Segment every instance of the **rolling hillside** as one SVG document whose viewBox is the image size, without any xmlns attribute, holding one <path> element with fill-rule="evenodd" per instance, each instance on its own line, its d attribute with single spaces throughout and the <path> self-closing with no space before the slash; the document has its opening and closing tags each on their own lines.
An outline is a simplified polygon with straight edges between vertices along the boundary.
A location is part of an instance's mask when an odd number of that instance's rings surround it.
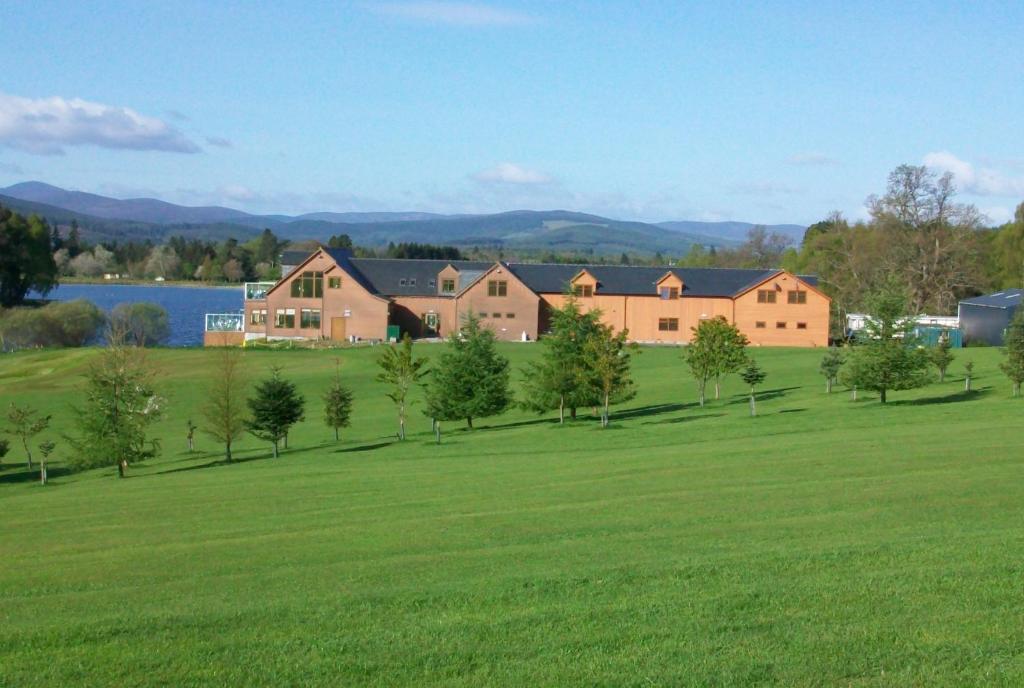
<svg viewBox="0 0 1024 688">
<path fill-rule="evenodd" d="M 33 180 L 0 189 L 0 202 L 20 212 L 36 213 L 62 226 L 76 220 L 86 238 L 93 241 L 134 240 L 161 241 L 175 235 L 221 240 L 232 237 L 245 241 L 267 227 L 284 239 L 325 241 L 332 235 L 345 233 L 362 246 L 381 247 L 391 242 L 417 242 L 524 252 L 556 252 L 610 257 L 625 252 L 634 255 L 682 255 L 693 245 L 727 246 L 741 241 L 753 223 L 668 222 L 659 224 L 617 220 L 590 214 L 559 210 L 542 211 L 522 210 L 484 215 L 446 215 L 418 212 L 315 212 L 297 216 L 281 215 L 256 215 L 220 206 L 186 207 L 151 198 L 121 199 L 68 190 Z M 798 240 L 804 228 L 794 225 L 768 226 Z"/>
</svg>

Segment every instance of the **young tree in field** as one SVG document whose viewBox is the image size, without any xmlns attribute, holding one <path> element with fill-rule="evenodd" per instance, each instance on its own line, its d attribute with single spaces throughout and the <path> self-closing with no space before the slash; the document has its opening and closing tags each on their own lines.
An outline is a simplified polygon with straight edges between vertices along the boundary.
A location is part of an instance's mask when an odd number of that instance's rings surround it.
<svg viewBox="0 0 1024 688">
<path fill-rule="evenodd" d="M 734 325 L 729 323 L 723 316 L 702 320 L 697 327 L 692 328 L 694 335 L 689 345 L 685 348 L 684 356 L 698 384 L 699 402 L 703 408 L 705 401 L 707 384 L 711 379 L 715 379 L 715 399 L 720 398 L 720 386 L 721 378 L 742 368 L 747 360 L 746 347 L 750 341 Z"/>
<path fill-rule="evenodd" d="M 927 349 L 917 346 L 913 334 L 914 322 L 912 317 L 908 317 L 906 296 L 902 288 L 891 282 L 872 295 L 868 301 L 870 317 L 866 322 L 861 343 L 853 347 L 846 373 L 847 384 L 877 392 L 882 403 L 886 403 L 888 391 L 912 389 L 926 385 L 930 380 L 929 368 L 931 362 Z"/>
<path fill-rule="evenodd" d="M 939 383 L 944 382 L 947 370 L 949 366 L 955 358 L 948 336 L 943 336 L 939 340 L 936 346 L 930 352 L 931 363 L 936 367 L 939 373 Z"/>
<path fill-rule="evenodd" d="M 241 369 L 242 351 L 235 347 L 218 347 L 213 354 L 216 362 L 210 383 L 206 391 L 206 398 L 201 407 L 204 422 L 203 431 L 212 438 L 224 446 L 225 462 L 232 462 L 232 447 L 246 429 L 247 408 L 246 391 L 246 382 Z M 193 451 L 193 438 L 195 427 L 190 418 L 187 425 L 189 452 Z"/>
<path fill-rule="evenodd" d="M 837 348 L 830 348 L 822 360 L 820 366 L 820 371 L 826 380 L 826 393 L 830 395 L 833 385 L 837 380 L 844 361 L 843 353 Z"/>
<path fill-rule="evenodd" d="M 965 370 L 965 391 L 970 392 L 971 390 L 973 369 L 974 365 L 972 361 L 967 361 L 964 366 Z"/>
<path fill-rule="evenodd" d="M 336 361 L 336 376 L 324 396 L 324 418 L 328 427 L 333 428 L 336 443 L 339 439 L 339 428 L 347 428 L 350 424 L 353 396 L 351 390 L 344 386 L 340 374 L 340 361 Z"/>
<path fill-rule="evenodd" d="M 1018 309 L 1006 332 L 1004 340 L 1006 360 L 1001 364 L 1001 368 L 1013 384 L 1013 397 L 1020 397 L 1021 385 L 1024 380 L 1024 309 Z"/>
<path fill-rule="evenodd" d="M 540 341 L 542 352 L 541 360 L 529 364 L 523 370 L 523 400 L 520 404 L 526 409 L 541 413 L 557 409 L 559 413 L 559 422 L 564 423 L 566 408 L 574 420 L 578 408 L 599 405 L 601 395 L 587 381 L 592 378 L 591 362 L 584 352 L 585 345 L 600 325 L 601 311 L 595 308 L 584 313 L 572 291 L 566 291 L 563 307 L 552 310 L 550 316 L 550 330 Z"/>
<path fill-rule="evenodd" d="M 469 429 L 473 428 L 473 419 L 493 416 L 504 412 L 513 401 L 509 385 L 509 360 L 496 351 L 496 339 L 493 331 L 481 325 L 479 317 L 472 313 L 468 313 L 460 329 L 449 337 L 444 351 L 432 369 L 430 380 L 426 387 L 426 414 L 437 421 L 465 420 Z"/>
<path fill-rule="evenodd" d="M 48 480 L 48 475 L 47 466 L 48 458 L 57 445 L 52 441 L 43 441 L 39 446 L 39 449 L 41 457 L 40 464 L 40 481 L 42 485 L 46 485 Z"/>
<path fill-rule="evenodd" d="M 756 416 L 756 387 L 764 381 L 766 374 L 757 364 L 755 360 L 750 359 L 746 366 L 740 374 L 742 379 L 750 388 L 750 394 L 749 399 L 751 416 Z"/>
<path fill-rule="evenodd" d="M 189 453 L 193 453 L 195 449 L 194 443 L 194 439 L 195 431 L 199 428 L 193 422 L 191 418 L 187 420 L 187 441 L 188 449 Z"/>
<path fill-rule="evenodd" d="M 154 457 L 159 451 L 159 443 L 155 440 L 147 440 L 147 430 L 161 415 L 163 401 L 157 396 L 152 383 L 153 375 L 146 361 L 143 348 L 125 346 L 121 341 L 113 340 L 86 372 L 85 400 L 83 405 L 75 409 L 77 436 L 69 438 L 73 451 L 68 460 L 74 467 L 83 468 L 117 465 L 119 477 L 123 478 L 129 465 Z"/>
<path fill-rule="evenodd" d="M 33 464 L 30 443 L 33 437 L 48 428 L 52 416 L 39 416 L 39 411 L 28 406 L 20 407 L 12 402 L 9 407 L 7 417 L 9 434 L 20 439 L 25 452 L 28 470 L 32 470 Z"/>
<path fill-rule="evenodd" d="M 609 427 L 609 408 L 612 403 L 620 403 L 634 397 L 635 391 L 630 369 L 631 359 L 627 329 L 614 334 L 613 328 L 600 322 L 587 339 L 584 348 L 584 353 L 589 363 L 590 373 L 590 384 L 596 388 L 600 397 L 602 411 L 601 416 L 601 427 Z"/>
<path fill-rule="evenodd" d="M 404 440 L 406 435 L 405 429 L 407 412 L 408 396 L 412 388 L 428 372 L 424 367 L 427 361 L 421 358 L 417 359 L 413 354 L 413 345 L 411 337 L 406 333 L 399 344 L 384 347 L 378 362 L 380 369 L 376 379 L 390 386 L 387 397 L 392 400 L 398 408 L 399 431 L 398 436 L 400 440 Z"/>
<path fill-rule="evenodd" d="M 282 378 L 280 367 L 274 366 L 271 370 L 271 376 L 256 384 L 255 395 L 248 400 L 250 418 L 246 423 L 249 432 L 258 438 L 272 443 L 274 459 L 279 457 L 279 442 L 287 436 L 291 427 L 304 418 L 304 400 L 293 383 Z"/>
</svg>

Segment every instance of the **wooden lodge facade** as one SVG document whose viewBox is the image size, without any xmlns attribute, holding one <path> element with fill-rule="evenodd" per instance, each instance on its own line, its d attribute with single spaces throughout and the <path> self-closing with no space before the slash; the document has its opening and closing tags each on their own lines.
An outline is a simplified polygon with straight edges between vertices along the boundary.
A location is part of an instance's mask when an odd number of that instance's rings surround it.
<svg viewBox="0 0 1024 688">
<path fill-rule="evenodd" d="M 564 302 L 566 291 L 572 289 L 583 309 L 600 308 L 603 320 L 617 329 L 627 328 L 632 341 L 647 343 L 686 343 L 701 319 L 722 316 L 739 327 L 755 346 L 827 346 L 830 302 L 817 288 L 815 279 L 778 270 L 536 264 L 495 262 L 356 258 L 346 249 L 321 248 L 296 265 L 282 280 L 261 290 L 248 290 L 241 332 L 206 332 L 208 345 L 239 343 L 247 339 L 327 339 L 337 341 L 380 341 L 404 332 L 416 338 L 449 336 L 467 312 L 475 313 L 504 341 L 534 341 L 547 328 L 547 313 Z"/>
</svg>

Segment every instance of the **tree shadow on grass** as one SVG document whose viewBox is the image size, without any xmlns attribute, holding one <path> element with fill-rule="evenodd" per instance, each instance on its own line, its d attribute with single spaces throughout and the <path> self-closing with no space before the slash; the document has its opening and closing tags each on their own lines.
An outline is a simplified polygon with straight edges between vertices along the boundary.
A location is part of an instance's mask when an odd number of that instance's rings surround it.
<svg viewBox="0 0 1024 688">
<path fill-rule="evenodd" d="M 229 462 L 222 458 L 200 464 L 155 472 L 147 475 L 162 475 L 216 467 L 221 466 L 231 466 L 256 461 L 260 461 L 269 459 L 273 459 L 272 453 L 268 453 L 255 456 L 241 457 L 234 458 Z M 283 457 L 289 450 L 282 450 L 279 454 Z M 144 476 L 130 476 L 133 477 L 146 477 Z"/>
<path fill-rule="evenodd" d="M 332 452 L 337 454 L 370 451 L 387 447 L 399 442 L 398 438 L 390 440 L 350 447 L 337 449 Z"/>
<path fill-rule="evenodd" d="M 699 402 L 693 402 L 689 403 L 676 403 L 656 404 L 617 411 L 612 411 L 612 417 L 616 420 L 622 420 L 666 414 L 693 408 L 699 407 Z"/>
<path fill-rule="evenodd" d="M 887 406 L 921 406 L 964 402 L 978 400 L 992 393 L 993 389 L 990 385 L 970 391 L 963 390 L 949 395 L 900 400 L 887 401 Z"/>
<path fill-rule="evenodd" d="M 808 409 L 804 407 L 805 408 L 801 408 L 783 409 L 777 412 L 781 414 L 794 413 L 804 412 Z"/>
<path fill-rule="evenodd" d="M 644 422 L 643 425 L 668 424 L 672 424 L 685 423 L 708 418 L 722 417 L 726 415 L 725 413 L 706 413 L 701 415 L 685 416 Z"/>
<path fill-rule="evenodd" d="M 766 401 L 778 398 L 784 397 L 789 390 L 801 389 L 798 387 L 788 387 L 775 389 L 759 390 L 756 393 L 756 398 L 758 402 L 764 400 Z M 728 401 L 729 404 L 734 404 L 749 403 L 749 391 L 744 393 L 732 395 L 732 400 Z"/>
<path fill-rule="evenodd" d="M 37 464 L 31 470 L 25 467 L 18 468 L 14 467 L 1 469 L 0 476 L 0 484 L 19 484 L 35 482 L 39 483 L 40 477 L 39 469 Z M 72 472 L 69 468 L 61 466 L 55 466 L 47 468 L 48 480 L 52 480 L 58 478 L 70 475 Z"/>
<path fill-rule="evenodd" d="M 488 431 L 511 429 L 519 427 L 527 427 L 536 425 L 551 424 L 558 425 L 558 418 L 543 417 L 534 419 L 501 424 L 482 426 L 472 429 L 466 428 L 463 421 L 460 427 L 442 431 L 449 432 L 463 432 Z M 565 419 L 569 422 L 568 413 Z"/>
</svg>

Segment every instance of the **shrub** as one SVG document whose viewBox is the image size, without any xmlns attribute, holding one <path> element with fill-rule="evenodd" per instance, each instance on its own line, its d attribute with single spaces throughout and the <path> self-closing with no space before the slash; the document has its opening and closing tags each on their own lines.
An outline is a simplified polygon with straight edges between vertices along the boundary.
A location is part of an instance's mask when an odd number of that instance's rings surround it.
<svg viewBox="0 0 1024 688">
<path fill-rule="evenodd" d="M 157 304 L 141 302 L 118 304 L 110 314 L 110 331 L 124 338 L 125 343 L 138 346 L 153 346 L 165 343 L 170 335 L 170 329 L 167 311 Z"/>
<path fill-rule="evenodd" d="M 97 307 L 86 299 L 64 302 L 52 302 L 40 308 L 18 308 L 5 311 L 0 317 L 0 348 L 6 351 L 28 348 L 51 347 L 77 347 L 92 344 L 98 340 L 105 321 L 104 313 Z"/>
</svg>

